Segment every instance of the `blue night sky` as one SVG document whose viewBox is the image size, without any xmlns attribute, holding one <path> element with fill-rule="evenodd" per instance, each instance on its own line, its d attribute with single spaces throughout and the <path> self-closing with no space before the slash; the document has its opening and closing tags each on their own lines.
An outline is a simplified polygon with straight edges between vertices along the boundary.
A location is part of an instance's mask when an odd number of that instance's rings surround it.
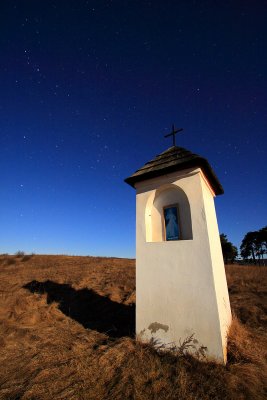
<svg viewBox="0 0 267 400">
<path fill-rule="evenodd" d="M 266 152 L 267 146 L 266 128 L 267 116 L 267 56 L 266 1 L 228 1 L 73 1 L 0 0 L 1 42 L 0 83 L 1 92 L 0 113 L 1 154 L 0 164 L 2 191 L 0 203 L 0 253 L 21 250 L 26 252 L 135 257 L 135 191 L 122 181 L 146 162 L 171 146 L 171 139 L 163 139 L 173 124 L 185 130 L 177 136 L 177 145 L 188 149 L 208 159 L 224 188 L 225 194 L 217 197 L 215 201 L 220 232 L 227 234 L 229 240 L 238 246 L 246 232 L 266 226 L 267 218 Z"/>
</svg>

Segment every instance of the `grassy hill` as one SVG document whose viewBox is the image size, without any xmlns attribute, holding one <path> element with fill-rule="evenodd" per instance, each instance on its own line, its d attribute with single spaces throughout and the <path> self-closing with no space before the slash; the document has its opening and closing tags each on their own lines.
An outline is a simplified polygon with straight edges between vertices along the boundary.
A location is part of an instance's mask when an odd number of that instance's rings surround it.
<svg viewBox="0 0 267 400">
<path fill-rule="evenodd" d="M 235 315 L 229 337 L 228 354 L 228 364 L 224 366 L 192 357 L 186 353 L 185 348 L 177 349 L 177 354 L 164 352 L 151 345 L 145 345 L 134 340 L 135 292 L 135 261 L 127 259 L 59 256 L 8 256 L 2 255 L 0 262 L 0 399 L 16 400 L 59 399 L 165 399 L 203 400 L 208 399 L 266 399 L 267 361 L 266 355 L 267 333 L 266 303 L 267 283 L 267 268 L 238 266 L 227 266 L 226 270 L 232 309 Z"/>
</svg>

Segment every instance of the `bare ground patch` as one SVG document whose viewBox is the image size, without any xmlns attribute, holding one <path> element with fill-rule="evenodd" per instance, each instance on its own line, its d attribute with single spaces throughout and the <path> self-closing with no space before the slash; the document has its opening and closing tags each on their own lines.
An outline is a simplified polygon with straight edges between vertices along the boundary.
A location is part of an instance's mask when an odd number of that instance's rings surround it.
<svg viewBox="0 0 267 400">
<path fill-rule="evenodd" d="M 35 255 L 26 259 L 22 257 L 0 256 L 0 399 L 45 399 L 193 399 L 266 399 L 266 296 L 267 269 L 256 267 L 227 266 L 227 274 L 232 308 L 237 316 L 231 329 L 229 341 L 229 362 L 226 367 L 210 362 L 203 362 L 187 355 L 177 355 L 156 351 L 153 346 L 140 344 L 134 340 L 135 280 L 135 260 L 87 257 L 44 256 Z"/>
</svg>

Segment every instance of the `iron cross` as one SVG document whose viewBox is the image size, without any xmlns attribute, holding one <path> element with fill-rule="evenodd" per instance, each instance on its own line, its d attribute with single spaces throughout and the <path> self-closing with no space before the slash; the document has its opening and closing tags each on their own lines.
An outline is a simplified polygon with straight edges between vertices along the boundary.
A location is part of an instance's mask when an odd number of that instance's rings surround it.
<svg viewBox="0 0 267 400">
<path fill-rule="evenodd" d="M 172 125 L 172 131 L 171 133 L 164 136 L 165 138 L 168 137 L 172 136 L 173 138 L 173 146 L 176 146 L 175 137 L 175 135 L 179 132 L 183 130 L 183 128 L 180 128 L 176 129 L 175 130 L 174 125 Z"/>
</svg>

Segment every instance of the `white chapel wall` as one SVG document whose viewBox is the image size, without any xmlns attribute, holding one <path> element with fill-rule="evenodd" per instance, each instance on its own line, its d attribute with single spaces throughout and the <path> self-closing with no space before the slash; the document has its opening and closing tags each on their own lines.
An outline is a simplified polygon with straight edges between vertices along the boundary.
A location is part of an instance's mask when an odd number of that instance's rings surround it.
<svg viewBox="0 0 267 400">
<path fill-rule="evenodd" d="M 218 312 L 217 293 L 218 288 L 214 281 L 215 261 L 213 249 L 216 253 L 216 242 L 212 251 L 209 235 L 217 233 L 209 230 L 207 222 L 214 222 L 214 207 L 212 194 L 204 191 L 200 169 L 173 174 L 137 184 L 136 245 L 136 260 L 137 266 L 136 284 L 137 288 L 136 313 L 136 330 L 143 340 L 148 340 L 152 337 L 157 338 L 164 344 L 176 344 L 193 334 L 200 344 L 208 347 L 208 354 L 218 359 L 225 359 L 221 329 L 222 312 Z M 183 191 L 189 202 L 192 226 L 192 240 L 163 241 L 162 233 L 162 214 L 160 208 L 167 203 L 181 201 L 180 195 Z M 228 296 L 227 288 L 223 284 L 221 294 Z M 179 189 L 174 191 L 173 185 Z M 218 271 L 218 276 L 224 274 Z"/>
</svg>

